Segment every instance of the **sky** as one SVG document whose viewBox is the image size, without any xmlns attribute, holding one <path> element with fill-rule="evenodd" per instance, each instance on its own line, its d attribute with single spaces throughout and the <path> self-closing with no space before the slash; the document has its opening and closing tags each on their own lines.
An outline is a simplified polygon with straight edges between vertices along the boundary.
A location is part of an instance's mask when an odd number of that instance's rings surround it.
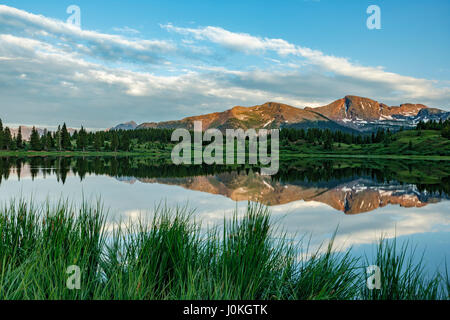
<svg viewBox="0 0 450 320">
<path fill-rule="evenodd" d="M 450 1 L 310 0 L 255 1 L 251 0 L 127 1 L 103 0 L 0 1 L 0 118 L 8 125 L 34 125 L 51 128 L 65 121 L 70 127 L 107 128 L 126 121 L 145 122 L 175 120 L 190 116 L 225 110 L 237 105 L 248 106 L 274 101 L 299 107 L 324 105 L 347 95 L 360 95 L 391 105 L 406 103 L 420 103 L 450 111 Z M 368 29 L 366 21 L 372 15 L 366 11 L 371 4 L 380 7 L 380 29 Z M 66 21 L 72 15 L 66 10 L 71 4 L 80 8 L 80 28 Z"/>
</svg>

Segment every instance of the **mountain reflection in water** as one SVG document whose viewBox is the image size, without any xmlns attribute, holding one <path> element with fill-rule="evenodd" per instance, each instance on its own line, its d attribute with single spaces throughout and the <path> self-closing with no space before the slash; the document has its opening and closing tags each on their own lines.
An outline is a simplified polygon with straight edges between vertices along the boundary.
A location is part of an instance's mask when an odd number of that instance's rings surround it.
<svg viewBox="0 0 450 320">
<path fill-rule="evenodd" d="M 368 178 L 361 178 L 341 183 L 334 181 L 327 186 L 311 186 L 302 183 L 294 184 L 273 180 L 269 177 L 256 174 L 249 174 L 232 172 L 209 176 L 202 176 L 182 178 L 116 178 L 122 181 L 133 183 L 137 181 L 144 183 L 154 183 L 180 186 L 187 189 L 225 196 L 235 201 L 250 201 L 262 203 L 269 206 L 285 204 L 299 200 L 321 202 L 347 214 L 356 214 L 371 211 L 387 205 L 399 205 L 403 207 L 422 207 L 428 204 L 436 203 L 444 199 L 448 199 L 448 195 L 437 192 L 419 191 L 415 184 L 401 184 L 396 182 L 386 183 L 380 183 Z"/>
<path fill-rule="evenodd" d="M 64 183 L 67 176 L 76 175 L 83 179 L 87 175 L 106 175 L 127 183 L 137 182 L 178 186 L 191 190 L 224 196 L 236 201 L 250 201 L 262 203 L 269 206 L 281 205 L 300 200 L 320 202 L 347 214 L 355 214 L 373 211 L 378 208 L 390 205 L 399 205 L 403 207 L 421 207 L 449 199 L 450 171 L 450 163 L 443 161 L 417 161 L 350 159 L 313 159 L 307 158 L 294 161 L 282 162 L 280 172 L 275 176 L 261 176 L 257 168 L 250 168 L 243 166 L 226 167 L 222 166 L 177 166 L 165 163 L 155 163 L 152 159 L 139 157 L 107 158 L 39 158 L 0 158 L 0 182 L 13 174 L 20 179 L 27 177 L 36 178 L 55 174 L 59 182 Z"/>
</svg>

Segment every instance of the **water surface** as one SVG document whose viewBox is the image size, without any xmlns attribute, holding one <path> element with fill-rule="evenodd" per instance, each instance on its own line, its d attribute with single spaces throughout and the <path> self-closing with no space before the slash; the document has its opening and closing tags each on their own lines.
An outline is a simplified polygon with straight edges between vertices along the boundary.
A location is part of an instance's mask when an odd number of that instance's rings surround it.
<svg viewBox="0 0 450 320">
<path fill-rule="evenodd" d="M 426 258 L 432 268 L 442 269 L 445 259 L 450 259 L 450 163 L 437 161 L 414 161 L 303 159 L 281 163 L 280 173 L 272 177 L 259 175 L 259 169 L 201 166 L 189 167 L 158 163 L 146 158 L 0 158 L 0 201 L 4 202 L 17 197 L 33 198 L 37 203 L 45 200 L 56 201 L 62 197 L 78 202 L 85 198 L 94 200 L 100 196 L 106 208 L 110 209 L 109 220 L 136 219 L 141 215 L 150 216 L 155 206 L 163 201 L 171 206 L 187 204 L 195 210 L 195 218 L 205 226 L 222 225 L 224 217 L 230 217 L 236 209 L 243 211 L 249 201 L 263 203 L 269 207 L 275 220 L 287 231 L 289 236 L 298 239 L 305 235 L 311 236 L 311 247 L 316 248 L 324 241 L 329 239 L 337 228 L 336 246 L 341 250 L 351 247 L 358 253 L 368 252 L 380 237 L 396 237 L 401 241 L 410 241 L 426 252 Z"/>
</svg>

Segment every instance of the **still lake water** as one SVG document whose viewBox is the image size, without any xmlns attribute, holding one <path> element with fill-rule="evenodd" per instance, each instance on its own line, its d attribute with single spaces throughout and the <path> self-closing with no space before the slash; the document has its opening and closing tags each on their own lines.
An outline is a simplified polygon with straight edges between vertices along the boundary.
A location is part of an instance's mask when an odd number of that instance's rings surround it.
<svg viewBox="0 0 450 320">
<path fill-rule="evenodd" d="M 389 238 L 396 236 L 400 242 L 409 241 L 416 246 L 420 254 L 424 250 L 428 268 L 444 270 L 445 259 L 450 263 L 450 163 L 441 161 L 360 160 L 354 159 L 327 160 L 306 158 L 282 163 L 279 174 L 273 177 L 261 176 L 257 169 L 212 167 L 180 167 L 155 162 L 146 158 L 0 158 L 0 202 L 4 204 L 14 198 L 31 198 L 38 203 L 48 200 L 56 201 L 62 197 L 78 203 L 84 198 L 95 201 L 99 196 L 108 210 L 110 221 L 136 219 L 140 216 L 151 216 L 154 208 L 163 201 L 170 206 L 185 205 L 195 209 L 194 217 L 205 226 L 221 226 L 225 217 L 231 217 L 235 210 L 244 211 L 249 201 L 262 203 L 269 206 L 274 220 L 295 240 L 305 236 L 311 237 L 311 249 L 317 248 L 322 242 L 329 240 L 337 227 L 338 232 L 335 242 L 337 250 L 344 250 L 352 246 L 354 254 L 362 255 L 371 253 L 377 240 L 382 236 Z"/>
</svg>

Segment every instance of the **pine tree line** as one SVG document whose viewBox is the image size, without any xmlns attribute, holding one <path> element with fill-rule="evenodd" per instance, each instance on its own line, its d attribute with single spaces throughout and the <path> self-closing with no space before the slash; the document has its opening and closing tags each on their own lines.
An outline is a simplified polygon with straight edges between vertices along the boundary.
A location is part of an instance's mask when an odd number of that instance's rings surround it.
<svg viewBox="0 0 450 320">
<path fill-rule="evenodd" d="M 385 142 L 389 142 L 393 134 L 389 129 L 378 129 L 377 131 L 370 134 L 352 134 L 340 131 L 332 131 L 328 129 L 322 129 L 312 128 L 307 130 L 303 129 L 285 128 L 280 133 L 281 145 L 289 144 L 289 142 L 295 142 L 300 140 L 304 140 L 308 143 L 313 144 L 323 144 L 325 148 L 331 148 L 332 143 L 360 144 L 369 144 Z"/>
<path fill-rule="evenodd" d="M 1 119 L 0 120 L 0 150 L 12 150 L 12 151 L 17 149 L 17 138 L 12 137 L 11 130 L 7 127 L 4 128 Z M 18 134 L 18 136 L 21 140 L 21 135 Z"/>
<path fill-rule="evenodd" d="M 80 130 L 70 133 L 65 123 L 56 130 L 52 132 L 45 129 L 41 134 L 35 127 L 32 128 L 29 141 L 24 140 L 22 134 L 22 127 L 18 128 L 17 135 L 13 136 L 10 129 L 7 127 L 4 128 L 0 118 L 0 150 L 11 151 L 103 151 L 129 151 L 131 147 L 131 136 L 137 136 L 134 134 L 130 136 L 124 132 L 105 132 L 101 131 L 97 132 L 89 132 L 82 126 Z M 142 133 L 143 137 L 152 137 L 152 134 Z"/>
<path fill-rule="evenodd" d="M 417 124 L 416 128 L 419 132 L 422 130 L 437 130 L 441 131 L 442 136 L 448 139 L 450 139 L 450 119 L 444 120 L 443 122 L 441 118 L 439 121 L 431 121 L 425 122 L 421 121 Z"/>
<path fill-rule="evenodd" d="M 15 150 L 50 151 L 131 151 L 135 145 L 144 145 L 144 147 L 159 147 L 171 143 L 172 129 L 146 129 L 88 132 L 84 127 L 70 134 L 65 123 L 53 132 L 45 130 L 41 133 L 33 126 L 29 142 L 23 139 L 21 126 L 19 127 L 17 135 L 13 136 L 9 127 L 4 127 L 0 118 L 0 150 L 15 151 Z M 319 129 L 315 128 L 307 129 L 283 128 L 280 132 L 281 145 L 288 145 L 302 140 L 314 145 L 321 144 L 326 149 L 331 149 L 334 143 L 357 144 L 390 143 L 393 138 L 393 132 L 388 129 L 380 129 L 369 134 L 352 134 L 340 131 L 332 131 L 328 129 Z M 419 135 L 422 130 L 439 130 L 444 137 L 450 139 L 450 120 L 441 121 L 418 122 L 416 129 Z"/>
</svg>

